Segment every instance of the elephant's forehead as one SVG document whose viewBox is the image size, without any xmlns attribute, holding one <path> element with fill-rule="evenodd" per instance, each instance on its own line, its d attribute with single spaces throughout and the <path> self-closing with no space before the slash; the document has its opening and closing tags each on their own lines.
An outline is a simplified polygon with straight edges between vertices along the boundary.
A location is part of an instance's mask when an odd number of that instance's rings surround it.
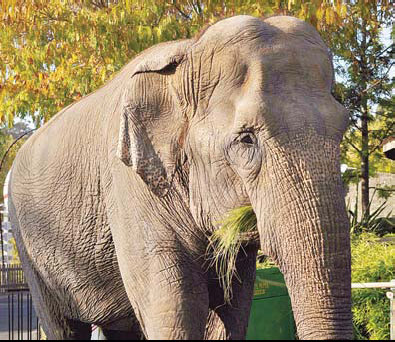
<svg viewBox="0 0 395 342">
<path fill-rule="evenodd" d="M 310 93 L 311 91 L 326 92 L 330 91 L 332 83 L 332 66 L 327 50 L 308 42 L 291 41 L 280 41 L 272 45 L 256 44 L 251 49 L 247 46 L 224 49 L 219 54 L 211 55 L 207 51 L 200 56 L 200 61 L 205 60 L 211 62 L 199 64 L 203 72 L 198 76 L 209 78 L 219 88 L 225 88 L 225 91 L 233 91 L 242 95 L 245 91 L 257 93 L 284 93 L 296 91 L 300 92 L 304 91 Z"/>
<path fill-rule="evenodd" d="M 328 52 L 315 45 L 309 44 L 301 44 L 288 42 L 279 44 L 269 49 L 263 48 L 255 55 L 251 57 L 249 62 L 250 68 L 255 71 L 249 73 L 254 77 L 261 77 L 260 82 L 264 92 L 274 93 L 288 91 L 302 90 L 311 91 L 326 91 L 330 90 L 332 83 L 332 67 Z"/>
<path fill-rule="evenodd" d="M 282 130 L 286 127 L 297 129 L 304 125 L 312 124 L 324 127 L 329 117 L 333 121 L 339 121 L 333 126 L 340 127 L 344 119 L 341 109 L 334 103 L 330 95 L 332 79 L 332 72 L 331 63 L 326 50 L 317 45 L 306 42 L 302 44 L 297 40 L 280 41 L 270 46 L 263 44 L 254 50 L 243 50 L 238 48 L 224 49 L 221 58 L 213 58 L 213 66 L 209 68 L 199 75 L 206 76 L 216 74 L 212 69 L 220 70 L 218 82 L 214 82 L 214 90 L 210 98 L 208 112 L 215 113 L 211 118 L 214 127 L 261 127 L 265 126 L 270 134 Z M 212 89 L 207 86 L 201 88 Z M 221 130 L 225 134 L 226 128 Z"/>
<path fill-rule="evenodd" d="M 287 40 L 291 38 L 297 38 L 307 40 L 316 44 L 326 47 L 317 31 L 309 24 L 297 18 L 286 16 L 276 16 L 268 18 L 264 20 L 255 17 L 244 15 L 224 19 L 220 21 L 208 28 L 198 40 L 195 45 L 208 45 L 213 44 L 217 46 L 224 45 L 231 45 L 239 43 L 262 41 L 268 46 L 278 40 Z"/>
<path fill-rule="evenodd" d="M 243 82 L 239 87 L 234 89 L 234 97 L 235 102 L 243 101 L 248 104 L 249 109 L 255 106 L 259 112 L 266 112 L 260 107 L 283 107 L 289 103 L 291 107 L 297 103 L 296 99 L 310 99 L 315 101 L 329 96 L 332 83 L 332 68 L 327 52 L 313 45 L 300 45 L 289 43 L 275 45 L 268 49 L 264 47 L 256 52 L 245 56 L 244 62 L 241 64 L 246 65 L 246 70 Z M 255 110 L 248 110 L 254 116 Z"/>
<path fill-rule="evenodd" d="M 262 65 L 262 69 L 258 73 L 264 73 L 267 79 L 272 76 L 277 84 L 292 79 L 292 75 L 300 74 L 302 70 L 308 74 L 312 71 L 311 75 L 316 74 L 330 86 L 332 75 L 331 63 L 328 50 L 315 29 L 310 25 L 296 18 L 284 16 L 272 17 L 263 21 L 257 18 L 246 16 L 235 16 L 221 21 L 210 27 L 194 45 L 192 49 L 192 56 L 195 66 L 199 65 L 210 77 L 215 73 L 221 73 L 221 78 L 232 84 L 235 78 L 239 84 L 241 79 L 245 80 L 247 70 L 253 69 L 256 74 L 256 64 Z"/>
</svg>

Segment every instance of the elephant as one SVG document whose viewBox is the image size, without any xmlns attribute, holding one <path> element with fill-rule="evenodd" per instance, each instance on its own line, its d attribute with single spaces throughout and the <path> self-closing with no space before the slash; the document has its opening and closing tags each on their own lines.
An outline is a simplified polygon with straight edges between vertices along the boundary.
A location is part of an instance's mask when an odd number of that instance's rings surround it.
<svg viewBox="0 0 395 342">
<path fill-rule="evenodd" d="M 62 110 L 30 137 L 18 153 L 12 167 L 9 194 L 10 215 L 21 262 L 45 333 L 52 339 L 89 339 L 91 323 L 101 327 L 107 339 L 204 339 L 209 314 L 217 334 L 221 328 L 226 339 L 245 339 L 253 293 L 258 245 L 247 244 L 239 254 L 235 266 L 238 278 L 233 282 L 231 302 L 226 302 L 216 269 L 207 265 L 207 246 L 221 219 L 233 208 L 251 205 L 256 215 L 260 250 L 274 261 L 283 274 L 288 288 L 299 339 L 352 339 L 350 235 L 340 168 L 340 142 L 348 124 L 347 110 L 332 97 L 333 71 L 331 53 L 316 30 L 308 23 L 290 16 L 275 16 L 264 19 L 242 15 L 220 20 L 190 39 L 161 43 L 143 51 L 101 88 Z"/>
</svg>

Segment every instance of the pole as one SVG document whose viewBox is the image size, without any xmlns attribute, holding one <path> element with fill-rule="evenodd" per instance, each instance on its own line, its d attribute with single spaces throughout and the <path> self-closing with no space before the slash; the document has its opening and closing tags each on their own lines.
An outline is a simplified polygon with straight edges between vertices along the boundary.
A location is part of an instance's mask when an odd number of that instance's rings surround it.
<svg viewBox="0 0 395 342">
<path fill-rule="evenodd" d="M 352 283 L 352 289 L 375 289 L 373 288 L 381 289 L 390 288 L 391 290 L 394 286 L 395 288 L 394 280 L 390 281 L 392 282 L 380 282 L 362 283 Z"/>
<path fill-rule="evenodd" d="M 395 340 L 395 302 L 394 298 L 395 292 L 395 280 L 393 280 L 390 282 L 394 285 L 393 286 L 390 291 L 389 291 L 386 293 L 387 297 L 390 301 L 390 340 Z"/>
<path fill-rule="evenodd" d="M 4 271 L 5 269 L 5 258 L 4 247 L 3 230 L 2 224 L 3 222 L 3 215 L 4 214 L 0 213 L 0 234 L 1 252 L 2 262 L 1 264 Z"/>
</svg>

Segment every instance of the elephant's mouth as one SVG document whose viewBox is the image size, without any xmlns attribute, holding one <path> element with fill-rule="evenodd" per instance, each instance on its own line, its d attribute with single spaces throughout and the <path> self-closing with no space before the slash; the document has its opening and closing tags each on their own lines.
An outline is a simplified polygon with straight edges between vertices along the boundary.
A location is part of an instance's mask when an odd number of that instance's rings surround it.
<svg viewBox="0 0 395 342">
<path fill-rule="evenodd" d="M 244 250 L 248 247 L 258 249 L 260 245 L 259 234 L 257 228 L 257 218 L 251 206 L 244 206 L 246 207 L 237 208 L 229 212 L 223 220 L 218 223 L 219 228 L 213 232 L 209 238 L 209 244 L 207 250 L 207 258 L 210 267 L 216 268 L 215 269 L 224 292 L 224 297 L 226 302 L 230 302 L 232 295 L 231 289 L 234 278 L 238 279 L 236 267 L 236 261 L 240 252 Z"/>
</svg>

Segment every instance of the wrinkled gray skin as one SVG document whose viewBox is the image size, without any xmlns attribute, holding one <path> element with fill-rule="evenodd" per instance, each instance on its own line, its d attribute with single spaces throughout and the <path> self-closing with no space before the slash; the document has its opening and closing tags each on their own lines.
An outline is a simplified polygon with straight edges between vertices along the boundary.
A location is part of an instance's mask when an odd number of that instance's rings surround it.
<svg viewBox="0 0 395 342">
<path fill-rule="evenodd" d="M 251 203 L 257 216 L 262 251 L 276 261 L 284 274 L 291 298 L 299 336 L 303 339 L 346 339 L 352 336 L 350 301 L 350 250 L 348 228 L 339 163 L 339 144 L 347 123 L 345 109 L 331 97 L 332 69 L 329 53 L 317 32 L 308 24 L 290 17 L 272 17 L 263 21 L 249 16 L 239 16 L 218 22 L 195 39 L 160 44 L 142 53 L 102 88 L 62 111 L 30 138 L 20 151 L 13 166 L 11 185 L 11 212 L 18 248 L 44 329 L 50 338 L 65 339 L 85 338 L 89 336 L 89 322 L 103 327 L 108 338 L 128 336 L 138 338 L 140 329 L 148 339 L 203 339 L 209 308 L 215 311 L 216 322 L 222 322 L 228 338 L 245 338 L 253 289 L 256 249 L 252 246 L 239 256 L 238 267 L 242 283 L 234 282 L 232 305 L 223 305 L 222 291 L 217 282 L 215 271 L 207 268 L 204 257 L 208 236 L 220 218 L 233 208 Z"/>
</svg>

